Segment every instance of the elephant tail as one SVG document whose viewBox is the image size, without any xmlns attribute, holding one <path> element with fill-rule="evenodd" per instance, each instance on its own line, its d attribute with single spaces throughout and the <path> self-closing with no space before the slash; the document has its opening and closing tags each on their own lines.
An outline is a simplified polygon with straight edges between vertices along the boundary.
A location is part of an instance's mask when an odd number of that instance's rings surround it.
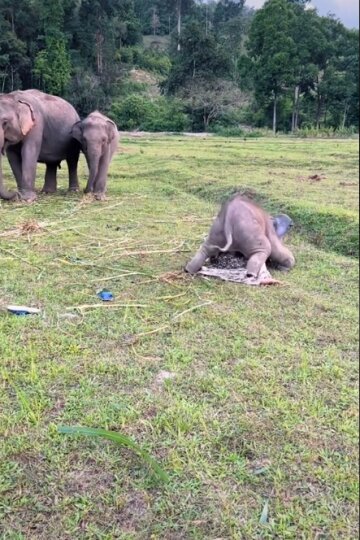
<svg viewBox="0 0 360 540">
<path fill-rule="evenodd" d="M 225 226 L 225 231 L 226 245 L 223 247 L 212 245 L 214 246 L 209 246 L 213 249 L 217 249 L 221 251 L 222 252 L 228 252 L 231 247 L 233 243 L 233 238 L 232 233 L 230 229 L 227 230 Z"/>
</svg>

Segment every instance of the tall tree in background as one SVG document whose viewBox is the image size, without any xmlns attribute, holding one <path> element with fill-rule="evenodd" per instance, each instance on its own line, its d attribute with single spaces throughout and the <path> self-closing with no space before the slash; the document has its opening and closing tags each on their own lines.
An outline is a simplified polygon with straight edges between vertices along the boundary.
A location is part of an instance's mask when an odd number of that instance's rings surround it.
<svg viewBox="0 0 360 540">
<path fill-rule="evenodd" d="M 180 53 L 173 56 L 172 61 L 172 67 L 168 79 L 165 83 L 165 87 L 169 93 L 174 93 L 188 82 L 189 79 L 193 79 L 200 77 L 204 80 L 216 77 L 223 78 L 227 77 L 229 70 L 229 63 L 221 46 L 217 43 L 214 34 L 206 34 L 204 27 L 198 21 L 193 21 L 185 26 L 180 42 L 181 46 Z"/>
<path fill-rule="evenodd" d="M 37 23 L 37 19 L 34 15 L 34 8 L 29 0 L 0 0 L 0 91 L 4 92 L 23 87 L 24 82 L 29 84 L 31 80 L 31 60 L 28 49 L 30 45 L 35 43 L 38 28 Z"/>
<path fill-rule="evenodd" d="M 349 116 L 351 117 L 351 111 L 358 115 L 359 87 L 358 71 L 359 67 L 359 31 L 348 30 L 337 20 L 322 16 L 321 23 L 327 45 L 324 54 L 322 63 L 319 67 L 319 71 L 313 94 L 316 101 L 316 125 L 319 129 L 322 123 L 326 126 L 330 124 L 336 127 L 345 127 Z"/>
<path fill-rule="evenodd" d="M 66 38 L 62 30 L 63 28 L 64 12 L 62 0 L 55 0 L 50 4 L 44 0 L 38 0 L 39 4 L 39 11 L 41 15 L 41 27 L 44 35 L 40 38 L 43 43 L 43 47 L 38 53 L 35 59 L 34 73 L 39 77 L 41 87 L 47 92 L 61 96 L 64 92 L 71 76 L 71 66 L 69 53 Z"/>
<path fill-rule="evenodd" d="M 256 12 L 251 27 L 247 46 L 252 64 L 255 94 L 260 104 L 264 106 L 271 103 L 273 111 L 272 128 L 276 134 L 277 124 L 278 104 L 294 80 L 294 70 L 293 59 L 296 54 L 296 46 L 292 36 L 292 30 L 295 23 L 295 17 L 293 6 L 286 0 L 268 0 L 261 9 Z"/>
<path fill-rule="evenodd" d="M 301 98 L 308 93 L 315 85 L 319 72 L 323 67 L 328 45 L 327 40 L 322 28 L 321 19 L 313 9 L 309 10 L 305 9 L 306 2 L 295 2 L 293 6 L 295 16 L 293 25 L 290 29 L 292 38 L 296 46 L 296 53 L 291 59 L 293 70 L 293 81 L 292 85 L 293 97 L 292 120 L 291 128 L 293 132 L 298 129 L 300 114 Z"/>
<path fill-rule="evenodd" d="M 178 39 L 177 44 L 177 49 L 180 53 L 181 47 L 182 25 L 183 17 L 190 12 L 194 5 L 194 0 L 164 0 L 165 4 L 172 12 L 176 14 L 177 26 L 177 35 Z"/>
</svg>

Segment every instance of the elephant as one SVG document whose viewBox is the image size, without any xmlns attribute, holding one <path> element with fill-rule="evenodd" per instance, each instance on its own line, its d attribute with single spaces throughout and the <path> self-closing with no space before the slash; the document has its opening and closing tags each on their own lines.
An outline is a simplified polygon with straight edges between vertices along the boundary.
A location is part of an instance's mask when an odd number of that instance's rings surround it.
<svg viewBox="0 0 360 540">
<path fill-rule="evenodd" d="M 186 265 L 185 270 L 191 274 L 198 272 L 208 258 L 216 256 L 221 252 L 239 252 L 247 258 L 247 276 L 256 278 L 264 264 L 269 259 L 277 265 L 280 270 L 288 270 L 295 265 L 295 258 L 289 249 L 283 245 L 282 238 L 292 221 L 287 215 L 280 215 L 272 222 L 272 217 L 252 201 L 240 195 L 236 194 L 223 205 L 211 228 L 208 236 L 205 241 L 191 261 Z"/>
<path fill-rule="evenodd" d="M 15 91 L 8 94 L 0 94 L 0 157 L 6 153 L 17 184 L 18 192 L 9 192 L 4 185 L 1 163 L 0 160 L 0 198 L 8 200 L 19 198 L 32 203 L 36 198 L 35 187 L 36 167 L 38 162 L 46 164 L 45 182 L 42 191 L 46 193 L 54 193 L 57 188 L 57 169 L 63 159 L 67 161 L 69 176 L 69 191 L 75 191 L 79 189 L 77 173 L 77 168 L 80 151 L 80 144 L 72 138 L 70 133 L 72 127 L 79 119 L 79 115 L 70 103 L 59 97 L 53 96 L 34 89 L 20 91 Z"/>
<path fill-rule="evenodd" d="M 85 189 L 85 193 L 89 193 L 93 192 L 96 199 L 103 200 L 105 196 L 107 181 L 108 169 L 113 156 L 117 149 L 119 138 L 119 134 L 115 123 L 98 111 L 94 111 L 88 115 L 85 119 L 76 123 L 72 129 L 72 135 L 80 144 L 86 158 L 89 170 L 89 178 Z"/>
</svg>

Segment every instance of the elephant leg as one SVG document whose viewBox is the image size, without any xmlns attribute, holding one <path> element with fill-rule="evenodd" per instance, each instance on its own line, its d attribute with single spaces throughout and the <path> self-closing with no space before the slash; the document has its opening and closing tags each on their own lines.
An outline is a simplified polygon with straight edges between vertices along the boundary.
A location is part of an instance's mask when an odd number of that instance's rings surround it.
<svg viewBox="0 0 360 540">
<path fill-rule="evenodd" d="M 271 253 L 271 245 L 269 241 L 266 237 L 258 239 L 259 250 L 250 256 L 247 265 L 247 277 L 258 277 L 259 273 L 260 273 L 261 269 L 265 264 Z"/>
<path fill-rule="evenodd" d="M 278 238 L 272 238 L 272 248 L 270 257 L 272 262 L 274 262 L 277 266 L 278 270 L 287 271 L 291 269 L 295 264 L 295 259 L 291 251 L 284 245 L 282 243 Z"/>
<path fill-rule="evenodd" d="M 215 256 L 219 253 L 219 249 L 209 248 L 205 242 L 200 248 L 190 262 L 186 265 L 185 269 L 187 273 L 193 274 L 197 273 L 201 268 L 209 257 Z"/>
<path fill-rule="evenodd" d="M 10 165 L 10 166 L 15 177 L 18 189 L 21 189 L 22 183 L 22 175 L 21 156 L 15 151 L 9 147 L 7 150 L 7 155 Z"/>
<path fill-rule="evenodd" d="M 57 189 L 57 164 L 47 164 L 46 166 L 45 181 L 42 191 L 44 193 L 55 193 Z"/>
<path fill-rule="evenodd" d="M 20 191 L 20 195 L 22 199 L 28 202 L 33 202 L 36 198 L 35 188 L 35 184 L 37 161 L 39 154 L 41 141 L 40 144 L 32 143 L 24 144 L 22 148 L 22 181 Z"/>
<path fill-rule="evenodd" d="M 79 186 L 78 175 L 77 171 L 80 152 L 80 147 L 75 147 L 71 149 L 71 150 L 66 160 L 68 168 L 69 176 L 69 191 L 79 191 Z"/>
</svg>

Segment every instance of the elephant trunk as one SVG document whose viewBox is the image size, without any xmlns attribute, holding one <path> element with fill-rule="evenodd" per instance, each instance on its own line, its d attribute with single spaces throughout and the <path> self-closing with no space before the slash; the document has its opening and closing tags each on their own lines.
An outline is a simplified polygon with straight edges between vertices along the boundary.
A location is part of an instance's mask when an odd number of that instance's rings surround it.
<svg viewBox="0 0 360 540">
<path fill-rule="evenodd" d="M 101 157 L 101 153 L 100 152 L 96 152 L 92 149 L 90 155 L 87 155 L 87 159 L 89 170 L 89 177 L 86 189 L 84 191 L 88 193 L 93 191 L 95 186 L 96 179 L 98 174 L 99 166 Z"/>
<path fill-rule="evenodd" d="M 17 198 L 18 195 L 17 192 L 8 191 L 5 187 L 4 184 L 2 168 L 2 156 L 4 152 L 4 143 L 5 145 L 4 137 L 4 133 L 2 129 L 0 129 L 0 198 L 7 200 L 11 200 Z"/>
</svg>

